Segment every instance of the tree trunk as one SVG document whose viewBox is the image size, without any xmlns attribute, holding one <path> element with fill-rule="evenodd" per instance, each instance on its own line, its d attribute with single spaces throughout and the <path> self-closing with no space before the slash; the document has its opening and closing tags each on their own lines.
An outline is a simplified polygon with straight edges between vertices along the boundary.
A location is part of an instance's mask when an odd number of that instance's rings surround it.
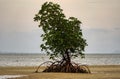
<svg viewBox="0 0 120 79">
<path fill-rule="evenodd" d="M 68 52 L 68 49 L 66 49 L 65 54 L 63 56 L 63 62 L 64 60 L 66 64 L 70 64 L 71 62 L 70 52 Z"/>
<path fill-rule="evenodd" d="M 67 61 L 66 61 L 68 64 L 71 63 L 70 52 L 69 53 L 67 49 L 66 52 L 65 52 L 67 57 Z"/>
</svg>

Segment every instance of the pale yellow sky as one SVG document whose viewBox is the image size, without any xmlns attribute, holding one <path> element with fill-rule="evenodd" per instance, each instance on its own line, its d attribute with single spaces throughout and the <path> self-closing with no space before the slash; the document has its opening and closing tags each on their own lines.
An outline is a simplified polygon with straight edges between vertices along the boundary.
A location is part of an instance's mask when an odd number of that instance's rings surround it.
<svg viewBox="0 0 120 79">
<path fill-rule="evenodd" d="M 34 27 L 35 23 L 33 21 L 34 14 L 37 13 L 40 8 L 42 4 L 43 3 L 47 1 L 52 1 L 60 4 L 63 9 L 65 14 L 69 17 L 70 16 L 74 16 L 81 20 L 83 22 L 83 26 L 86 28 L 97 28 L 110 29 L 114 27 L 115 28 L 119 27 L 120 23 L 120 15 L 119 17 L 120 11 L 120 4 L 119 6 L 120 0 L 0 0 L 0 18 L 0 24 L 5 26 L 3 27 L 5 31 L 9 26 L 11 26 L 11 30 L 18 30 L 18 27 L 20 31 L 24 30 L 23 31 L 35 29 L 31 26 L 30 28 L 31 23 Z M 18 25 L 19 27 L 16 26 Z M 5 27 L 6 25 L 6 28 Z"/>
<path fill-rule="evenodd" d="M 51 1 L 60 4 L 60 5 L 63 10 L 63 11 L 67 17 L 72 16 L 76 17 L 77 18 L 83 22 L 82 27 L 85 35 L 84 35 L 88 41 L 88 45 L 89 45 L 86 50 L 87 50 L 87 52 L 111 52 L 107 50 L 115 51 L 117 50 L 118 52 L 120 45 L 120 38 L 119 34 L 120 30 L 120 0 L 0 0 L 0 51 L 6 51 L 4 50 L 13 51 L 15 48 L 17 52 L 18 51 L 23 51 L 23 52 L 28 50 L 34 52 L 34 51 L 38 52 L 39 50 L 39 45 L 41 41 L 39 41 L 39 37 L 41 33 L 38 27 L 36 26 L 38 25 L 37 23 L 33 21 L 34 16 L 40 9 L 42 4 L 47 1 Z M 105 49 L 100 48 L 102 45 L 104 48 Z M 24 44 L 27 42 L 27 43 L 25 46 Z M 24 39 L 25 40 L 20 40 L 20 39 Z M 33 38 L 30 40 L 28 39 Z M 16 46 L 20 45 L 19 46 L 19 47 Z M 33 50 L 30 49 L 33 48 Z M 114 50 L 111 49 L 114 48 Z M 9 45 L 6 44 L 8 43 Z M 18 43 L 19 41 L 19 45 Z M 103 41 L 103 45 L 102 43 Z"/>
</svg>

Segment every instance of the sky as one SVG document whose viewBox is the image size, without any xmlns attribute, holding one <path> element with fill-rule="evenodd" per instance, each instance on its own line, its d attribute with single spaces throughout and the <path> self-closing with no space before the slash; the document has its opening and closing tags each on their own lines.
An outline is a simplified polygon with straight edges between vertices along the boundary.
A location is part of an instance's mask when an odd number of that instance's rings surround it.
<svg viewBox="0 0 120 79">
<path fill-rule="evenodd" d="M 44 2 L 49 1 L 51 1 L 60 4 L 61 8 L 62 8 L 64 13 L 65 13 L 66 17 L 68 17 L 72 16 L 78 18 L 82 23 L 81 27 L 82 29 L 84 38 L 87 40 L 88 45 L 85 50 L 86 55 L 87 54 L 94 53 L 118 53 L 120 54 L 120 8 L 120 0 L 0 0 L 0 53 L 41 53 L 40 44 L 43 43 L 42 38 L 39 36 L 43 33 L 42 32 L 41 28 L 38 28 L 38 23 L 33 20 L 34 17 L 38 12 L 41 8 L 41 6 Z"/>
</svg>

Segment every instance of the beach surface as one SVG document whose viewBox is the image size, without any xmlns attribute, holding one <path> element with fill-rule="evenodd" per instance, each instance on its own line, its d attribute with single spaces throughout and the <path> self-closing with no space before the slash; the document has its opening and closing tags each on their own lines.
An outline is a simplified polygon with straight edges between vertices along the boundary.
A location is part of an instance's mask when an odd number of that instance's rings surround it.
<svg viewBox="0 0 120 79">
<path fill-rule="evenodd" d="M 41 71 L 45 68 L 43 67 L 39 69 L 39 73 L 35 73 L 35 71 L 37 67 L 33 67 L 33 66 L 31 67 L 27 67 L 29 66 L 25 67 L 17 67 L 19 66 L 11 67 L 0 67 L 0 76 L 10 75 L 14 76 L 15 75 L 21 75 L 20 77 L 12 78 L 12 77 L 8 79 L 120 79 L 120 65 L 95 65 L 97 66 L 93 65 L 95 66 L 89 66 L 90 69 L 92 73 L 91 74 L 79 73 L 44 73 Z M 25 76 L 22 76 L 23 75 Z"/>
</svg>

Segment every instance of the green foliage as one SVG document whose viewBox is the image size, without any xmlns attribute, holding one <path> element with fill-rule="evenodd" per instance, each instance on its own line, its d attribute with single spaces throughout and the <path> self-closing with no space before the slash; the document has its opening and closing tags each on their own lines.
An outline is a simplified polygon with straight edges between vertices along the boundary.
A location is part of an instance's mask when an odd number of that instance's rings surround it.
<svg viewBox="0 0 120 79">
<path fill-rule="evenodd" d="M 40 36 L 44 38 L 43 39 L 44 43 L 42 44 L 41 45 L 41 49 L 47 52 L 48 55 L 50 55 L 50 58 L 55 59 L 53 58 L 63 56 L 66 50 L 69 51 L 72 57 L 78 57 L 80 55 L 82 57 L 84 57 L 84 54 L 82 53 L 87 45 L 86 41 L 83 37 L 81 28 L 80 27 L 81 22 L 76 18 L 75 17 L 71 17 L 67 19 L 63 13 L 62 11 L 63 11 L 60 7 L 60 5 L 52 3 L 53 2 L 45 2 L 42 6 L 40 11 L 35 15 L 34 20 L 35 21 L 39 22 L 39 27 L 43 27 L 42 28 L 44 32 L 45 33 Z"/>
</svg>

